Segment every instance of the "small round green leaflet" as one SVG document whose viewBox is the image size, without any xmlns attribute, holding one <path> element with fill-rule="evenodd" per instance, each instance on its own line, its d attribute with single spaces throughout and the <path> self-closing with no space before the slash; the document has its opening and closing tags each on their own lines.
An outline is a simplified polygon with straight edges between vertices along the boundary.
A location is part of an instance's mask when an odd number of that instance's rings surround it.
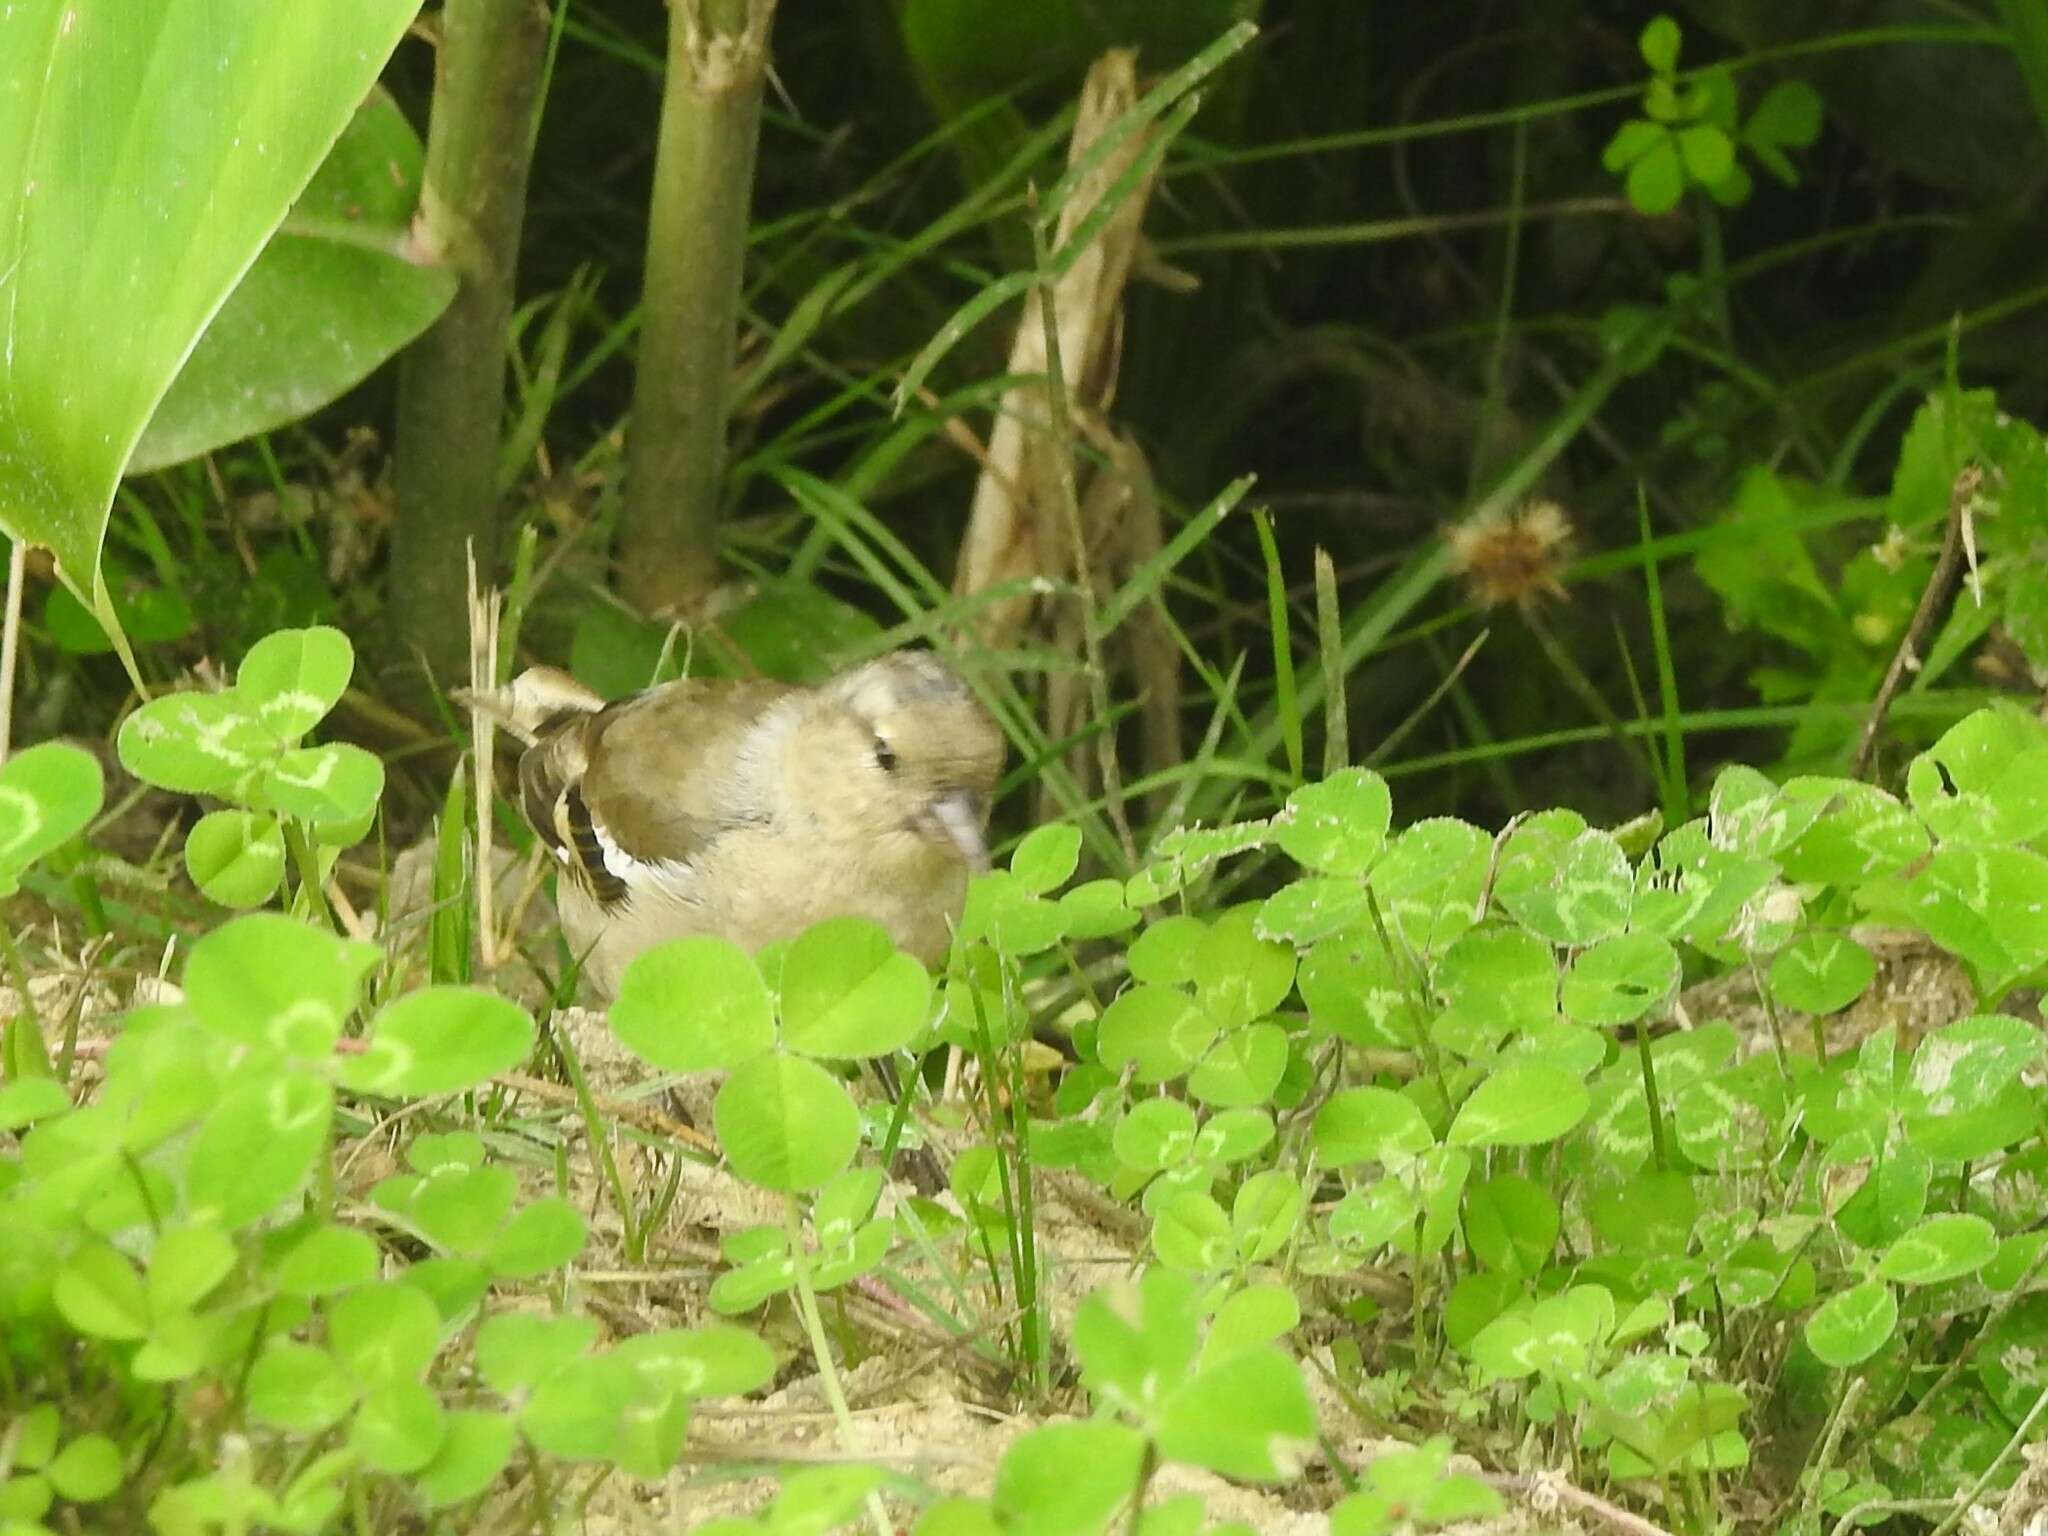
<svg viewBox="0 0 2048 1536">
<path fill-rule="evenodd" d="M 244 705 L 279 741 L 295 741 L 325 717 L 344 694 L 353 671 L 353 649 L 347 637 L 337 629 L 325 626 L 276 631 L 251 646 L 238 669 L 235 691 Z"/>
<path fill-rule="evenodd" d="M 1293 985 L 1297 957 L 1291 945 L 1260 938 L 1255 931 L 1255 914 L 1240 908 L 1215 921 L 1194 949 L 1191 968 L 1198 1001 L 1209 1016 L 1226 1029 L 1246 1024 L 1271 1012 L 1284 1001 Z"/>
<path fill-rule="evenodd" d="M 478 1372 L 493 1390 L 508 1396 L 532 1387 L 588 1351 L 598 1338 L 599 1327 L 594 1319 L 575 1315 L 546 1315 L 508 1311 L 485 1319 L 476 1335 L 474 1353 Z"/>
<path fill-rule="evenodd" d="M 278 914 L 257 914 L 230 921 L 197 941 L 183 974 L 188 1003 L 208 1030 L 241 1041 L 266 1044 L 300 1059 L 326 1058 L 357 1001 L 361 981 L 379 957 L 375 947 L 350 941 Z"/>
<path fill-rule="evenodd" d="M 1369 1086 L 1339 1090 L 1317 1112 L 1312 1135 L 1318 1159 L 1329 1168 L 1370 1161 L 1397 1168 L 1407 1163 L 1437 1141 L 1415 1102 L 1389 1089 Z"/>
<path fill-rule="evenodd" d="M 1925 856 L 1931 845 L 1926 827 L 1892 796 L 1873 786 L 1850 780 L 1796 778 L 1786 783 L 1785 793 L 1824 792 L 1827 811 L 1778 856 L 1783 876 L 1788 881 L 1848 886 L 1900 871 Z"/>
<path fill-rule="evenodd" d="M 1225 1108 L 1245 1108 L 1267 1103 L 1278 1087 L 1287 1068 L 1289 1049 L 1286 1033 L 1278 1024 L 1263 1022 L 1224 1032 L 1188 1077 L 1188 1091 L 1205 1104 Z"/>
<path fill-rule="evenodd" d="M 1399 1235 L 1412 1230 L 1422 1207 L 1418 1198 L 1401 1179 L 1389 1176 L 1345 1195 L 1330 1214 L 1328 1226 L 1332 1241 L 1349 1254 L 1362 1257 L 1379 1249 Z"/>
<path fill-rule="evenodd" d="M 1138 1430 L 1100 1421 L 1051 1423 L 1025 1433 L 1010 1445 L 997 1467 L 992 1504 L 1006 1536 L 1100 1536 L 1120 1514 L 1136 1486 L 1145 1442 Z"/>
<path fill-rule="evenodd" d="M 1260 937 L 1298 945 L 1314 943 L 1371 920 L 1371 902 L 1367 886 L 1356 878 L 1306 877 L 1290 883 L 1266 899 L 1258 910 L 1257 931 Z"/>
<path fill-rule="evenodd" d="M 328 1341 L 337 1359 L 359 1381 L 367 1384 L 418 1380 L 434 1358 L 440 1344 L 440 1320 L 432 1301 L 417 1288 L 394 1281 L 374 1283 L 348 1292 L 328 1306 Z"/>
<path fill-rule="evenodd" d="M 1559 981 L 1553 948 L 1531 932 L 1498 923 L 1464 933 L 1447 949 L 1436 969 L 1433 982 L 1453 1006 L 1462 1006 L 1474 1016 L 1511 1027 L 1524 1027 L 1556 1018 Z"/>
<path fill-rule="evenodd" d="M 638 1335 L 622 1341 L 612 1352 L 612 1357 L 633 1366 L 644 1378 L 658 1382 L 666 1389 L 693 1399 L 741 1395 L 767 1384 L 775 1373 L 776 1355 L 758 1335 L 744 1328 L 716 1325 Z"/>
<path fill-rule="evenodd" d="M 1046 895 L 1068 881 L 1077 869 L 1082 840 L 1079 829 L 1070 825 L 1054 823 L 1036 828 L 1023 839 L 1011 857 L 1010 868 L 1017 881 L 1034 895 Z"/>
<path fill-rule="evenodd" d="M 1300 1302 L 1291 1288 L 1278 1282 L 1266 1282 L 1232 1291 L 1215 1315 L 1203 1344 L 1201 1363 L 1206 1367 L 1246 1350 L 1274 1343 L 1301 1323 Z"/>
<path fill-rule="evenodd" d="M 397 1097 L 423 1098 L 463 1091 L 522 1062 L 533 1048 L 535 1030 L 531 1018 L 515 1004 L 480 988 L 441 985 L 406 994 L 382 1009 L 374 1019 L 365 1052 L 338 1067 L 336 1079 L 354 1091 Z"/>
<path fill-rule="evenodd" d="M 1438 951 L 1476 923 L 1475 908 L 1486 877 L 1493 840 L 1474 825 L 1449 817 L 1434 817 L 1413 824 L 1396 836 L 1372 873 L 1370 882 L 1391 932 L 1416 951 L 1427 954 Z"/>
<path fill-rule="evenodd" d="M 146 1292 L 152 1314 L 159 1317 L 193 1307 L 218 1285 L 234 1267 L 237 1255 L 233 1242 L 222 1232 L 209 1224 L 172 1227 L 162 1233 L 147 1263 Z"/>
<path fill-rule="evenodd" d="M 378 757 L 348 742 L 289 749 L 279 754 L 262 781 L 260 801 L 277 812 L 322 827 L 335 826 L 358 827 L 372 817 L 383 792 L 386 774 Z"/>
<path fill-rule="evenodd" d="M 1558 1139 L 1579 1123 L 1591 1103 L 1585 1084 L 1562 1068 L 1529 1064 L 1502 1068 L 1485 1079 L 1463 1103 L 1445 1138 L 1449 1146 L 1511 1146 L 1534 1145 Z"/>
<path fill-rule="evenodd" d="M 573 1359 L 535 1386 L 518 1413 L 519 1425 L 533 1445 L 546 1454 L 568 1460 L 599 1460 L 615 1455 L 619 1445 L 621 1417 L 634 1403 L 640 1387 L 629 1367 L 614 1359 L 600 1357 Z"/>
<path fill-rule="evenodd" d="M 1946 1214 L 1930 1217 L 1894 1241 L 1877 1265 L 1876 1277 L 1903 1285 L 1918 1286 L 1939 1284 L 1980 1270 L 1998 1254 L 1999 1241 L 1995 1228 L 1983 1218 L 1969 1214 Z"/>
<path fill-rule="evenodd" d="M 1194 1155 L 1199 1159 L 1226 1164 L 1240 1162 L 1261 1150 L 1273 1140 L 1275 1134 L 1272 1116 L 1262 1109 L 1247 1108 L 1227 1110 L 1213 1116 L 1200 1128 L 1194 1147 Z"/>
<path fill-rule="evenodd" d="M 1230 1217 L 1211 1196 L 1194 1190 L 1171 1195 L 1159 1203 L 1152 1234 L 1153 1247 L 1162 1261 L 1173 1268 L 1198 1273 L 1209 1273 L 1225 1269 L 1232 1261 L 1236 1247 Z"/>
<path fill-rule="evenodd" d="M 1240 1261 L 1248 1265 L 1263 1263 L 1277 1255 L 1292 1237 L 1306 1202 L 1298 1181 L 1284 1169 L 1269 1169 L 1251 1176 L 1240 1188 L 1232 1204 L 1231 1223 Z"/>
<path fill-rule="evenodd" d="M 59 1314 L 77 1331 L 90 1337 L 119 1341 L 137 1340 L 147 1336 L 149 1321 L 148 1303 L 142 1281 L 129 1260 L 105 1243 L 93 1243 L 80 1248 L 53 1278 L 51 1298 Z"/>
<path fill-rule="evenodd" d="M 401 1179 L 377 1186 L 376 1197 L 381 1206 L 409 1215 L 423 1236 L 441 1250 L 468 1253 L 480 1250 L 503 1229 L 518 1193 L 518 1178 L 509 1168 L 496 1164 L 466 1169 L 443 1168 L 419 1184 Z"/>
<path fill-rule="evenodd" d="M 238 908 L 256 907 L 268 900 L 282 881 L 287 853 L 281 827 L 273 816 L 265 813 L 228 809 L 206 813 L 187 835 L 184 857 L 188 873 L 203 895 L 221 905 Z"/>
<path fill-rule="evenodd" d="M 1150 925 L 1129 946 L 1126 960 L 1134 982 L 1165 986 L 1187 983 L 1193 980 L 1197 953 L 1208 930 L 1208 924 L 1201 919 L 1187 914 L 1171 914 Z"/>
<path fill-rule="evenodd" d="M 0 1084 L 0 1131 L 13 1131 L 40 1120 L 64 1113 L 72 1108 L 69 1095 L 63 1084 L 53 1078 L 37 1076 Z"/>
<path fill-rule="evenodd" d="M 1871 1278 L 1831 1297 L 1808 1319 L 1803 1333 L 1807 1344 L 1824 1364 L 1839 1369 L 1851 1367 L 1873 1356 L 1891 1336 L 1898 1320 L 1898 1302 L 1891 1288 L 1882 1280 Z"/>
<path fill-rule="evenodd" d="M 1141 982 L 1114 1000 L 1102 1015 L 1097 1034 L 1097 1052 L 1102 1065 L 1115 1071 L 1134 1063 L 1141 1084 L 1161 1084 L 1190 1070 L 1202 1058 L 1219 1032 L 1217 1023 L 1184 993 L 1174 988 Z"/>
<path fill-rule="evenodd" d="M 1814 1014 L 1830 1014 L 1845 1008 L 1864 992 L 1876 975 L 1876 962 L 1869 952 L 1845 933 L 1815 929 L 1797 937 L 1774 957 L 1768 977 L 1773 996 L 1786 1007 Z"/>
<path fill-rule="evenodd" d="M 366 1283 L 376 1278 L 380 1252 L 367 1233 L 329 1223 L 314 1229 L 283 1255 L 271 1272 L 271 1278 L 281 1294 L 306 1298 L 328 1295 Z"/>
<path fill-rule="evenodd" d="M 392 1380 L 373 1385 L 358 1405 L 347 1444 L 367 1465 L 396 1476 L 415 1472 L 433 1459 L 445 1435 L 445 1416 L 437 1396 L 420 1382 Z"/>
<path fill-rule="evenodd" d="M 805 1055 L 835 1059 L 862 1059 L 884 1055 L 907 1046 L 926 1025 L 931 1001 L 931 978 L 914 958 L 897 950 L 884 928 L 866 918 L 845 917 L 818 924 L 795 940 L 785 956 L 780 977 L 782 1040 L 787 1048 Z"/>
<path fill-rule="evenodd" d="M 1117 1156 L 1126 1166 L 1144 1172 L 1158 1171 L 1178 1165 L 1190 1156 L 1196 1141 L 1196 1117 L 1194 1111 L 1179 1099 L 1149 1098 L 1136 1105 L 1116 1126 L 1112 1143 Z"/>
<path fill-rule="evenodd" d="M 769 1529 L 790 1532 L 828 1531 L 856 1518 L 864 1501 L 883 1485 L 887 1475 L 877 1467 L 850 1466 L 846 1467 L 814 1467 L 788 1475 L 769 1509 Z"/>
<path fill-rule="evenodd" d="M 588 1232 L 583 1217 L 571 1203 L 559 1197 L 546 1197 L 520 1209 L 482 1253 L 493 1274 L 502 1278 L 528 1278 L 551 1272 L 571 1262 L 582 1249 Z"/>
<path fill-rule="evenodd" d="M 2048 734 L 2039 722 L 2011 706 L 1979 710 L 1950 728 L 1932 747 L 1909 764 L 1906 786 L 1908 801 L 1942 843 L 2015 843 L 2029 841 L 2048 828 Z"/>
<path fill-rule="evenodd" d="M 334 1099 L 328 1083 L 303 1073 L 255 1077 L 230 1090 L 207 1117 L 195 1139 L 186 1168 L 185 1187 L 188 1214 L 234 1229 L 263 1217 L 302 1187 L 325 1150 Z"/>
<path fill-rule="evenodd" d="M 1677 952 L 1664 938 L 1648 933 L 1629 933 L 1601 941 L 1580 953 L 1563 979 L 1560 998 L 1565 1015 L 1591 1027 L 1611 1026 L 1634 1021 L 1664 1003 L 1676 990 L 1683 970 Z"/>
<path fill-rule="evenodd" d="M 1081 941 L 1109 937 L 1127 931 L 1142 922 L 1142 914 L 1131 909 L 1125 901 L 1122 881 L 1101 879 L 1084 883 L 1064 893 L 1058 900 L 1059 915 L 1065 935 L 1069 940 Z"/>
<path fill-rule="evenodd" d="M 1317 942 L 1300 962 L 1296 986 L 1316 1028 L 1360 1047 L 1412 1048 L 1422 1036 L 1423 1016 L 1416 994 L 1396 963 L 1369 929 L 1355 929 Z"/>
<path fill-rule="evenodd" d="M 267 1344 L 250 1371 L 247 1392 L 248 1412 L 260 1423 L 302 1433 L 318 1433 L 340 1420 L 354 1405 L 359 1392 L 330 1354 L 314 1346 L 275 1338 Z"/>
<path fill-rule="evenodd" d="M 816 1063 L 779 1052 L 755 1058 L 735 1069 L 721 1087 L 714 1102 L 714 1128 L 736 1175 L 763 1188 L 788 1194 L 821 1187 L 848 1166 L 860 1142 L 860 1112 L 839 1082 Z"/>
<path fill-rule="evenodd" d="M 122 765 L 138 778 L 167 790 L 235 798 L 275 754 L 278 744 L 234 694 L 181 693 L 150 700 L 127 717 L 117 735 L 117 750 Z"/>
<path fill-rule="evenodd" d="M 51 1487 L 60 1497 L 75 1503 L 93 1503 L 106 1499 L 119 1488 L 123 1479 L 123 1457 L 115 1443 L 104 1434 L 91 1433 L 70 1441 L 45 1469 Z"/>
<path fill-rule="evenodd" d="M 1548 1260 L 1560 1233 L 1561 1215 L 1554 1197 L 1541 1185 L 1521 1175 L 1505 1171 L 1465 1191 L 1463 1221 L 1465 1236 L 1473 1256 L 1490 1269 L 1533 1278 Z"/>
<path fill-rule="evenodd" d="M 970 945 L 986 943 L 1001 953 L 1019 957 L 1039 953 L 1058 942 L 1066 929 L 1067 913 L 1064 905 L 1034 894 L 1010 871 L 998 870 L 973 880 L 958 929 L 959 941 Z"/>
<path fill-rule="evenodd" d="M 1204 1467 L 1228 1477 L 1253 1481 L 1279 1481 L 1296 1475 L 1315 1442 L 1318 1428 L 1299 1365 L 1278 1348 L 1268 1346 L 1244 1350 L 1204 1369 L 1168 1399 L 1161 1414 L 1157 1437 L 1162 1456 Z"/>
<path fill-rule="evenodd" d="M 1368 769 L 1351 768 L 1296 790 L 1271 825 L 1273 840 L 1300 864 L 1326 874 L 1354 876 L 1365 874 L 1384 847 L 1391 820 L 1391 794 L 1383 778 Z"/>
<path fill-rule="evenodd" d="M 517 1440 L 514 1423 L 503 1414 L 459 1409 L 445 1415 L 443 1440 L 433 1459 L 410 1478 L 410 1488 L 429 1509 L 444 1508 L 470 1500 L 486 1489 L 508 1463 Z"/>
<path fill-rule="evenodd" d="M 87 752 L 65 743 L 51 742 L 27 748 L 0 765 L 0 895 L 13 894 L 23 870 L 82 831 L 99 809 L 104 797 L 103 774 L 98 762 Z"/>
<path fill-rule="evenodd" d="M 632 960 L 608 1015 L 612 1028 L 632 1052 L 659 1070 L 680 1073 L 727 1070 L 770 1050 L 774 1042 L 773 999 L 754 959 L 732 942 L 711 936 L 694 936 L 657 945 Z"/>
</svg>

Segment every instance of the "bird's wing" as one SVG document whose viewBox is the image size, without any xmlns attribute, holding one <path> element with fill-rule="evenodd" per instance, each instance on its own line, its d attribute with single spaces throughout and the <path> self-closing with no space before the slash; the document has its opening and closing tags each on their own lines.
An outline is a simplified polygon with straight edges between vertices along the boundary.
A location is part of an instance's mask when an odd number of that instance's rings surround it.
<svg viewBox="0 0 2048 1536">
<path fill-rule="evenodd" d="M 627 898 L 640 878 L 673 882 L 716 838 L 742 818 L 748 797 L 736 783 L 742 742 L 768 709 L 797 690 L 789 685 L 761 680 L 681 680 L 591 712 L 559 715 L 542 727 L 520 763 L 522 805 L 527 818 L 564 866 L 607 908 Z"/>
</svg>

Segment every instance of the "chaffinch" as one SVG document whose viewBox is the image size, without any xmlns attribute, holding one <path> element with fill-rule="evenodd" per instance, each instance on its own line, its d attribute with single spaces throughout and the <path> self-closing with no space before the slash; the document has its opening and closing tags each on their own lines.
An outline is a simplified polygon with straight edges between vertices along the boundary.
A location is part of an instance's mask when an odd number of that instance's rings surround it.
<svg viewBox="0 0 2048 1536">
<path fill-rule="evenodd" d="M 995 724 L 956 675 L 928 652 L 904 651 L 883 657 L 813 688 L 762 680 L 681 679 L 609 703 L 561 670 L 537 667 L 487 695 L 461 695 L 527 742 L 518 771 L 523 813 L 561 867 L 557 902 L 566 936 L 596 988 L 610 998 L 633 957 L 661 941 L 694 934 L 718 934 L 752 950 L 833 916 L 860 915 L 881 923 L 899 946 L 931 965 L 944 959 L 971 870 L 987 867 L 984 829 L 1005 746 Z"/>
</svg>

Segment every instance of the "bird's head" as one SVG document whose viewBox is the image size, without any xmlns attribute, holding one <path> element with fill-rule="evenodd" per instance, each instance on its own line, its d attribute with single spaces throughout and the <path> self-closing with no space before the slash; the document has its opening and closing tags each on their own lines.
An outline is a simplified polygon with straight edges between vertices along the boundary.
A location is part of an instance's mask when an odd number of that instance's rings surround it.
<svg viewBox="0 0 2048 1536">
<path fill-rule="evenodd" d="M 988 866 L 985 832 L 990 800 L 1004 760 L 1004 741 L 995 724 L 963 682 L 937 658 L 925 652 L 895 653 L 840 676 L 822 690 L 818 708 L 802 729 L 801 754 L 812 782 L 808 798 L 835 827 L 886 841 L 915 838 L 913 846 L 959 858 L 977 871 Z"/>
</svg>

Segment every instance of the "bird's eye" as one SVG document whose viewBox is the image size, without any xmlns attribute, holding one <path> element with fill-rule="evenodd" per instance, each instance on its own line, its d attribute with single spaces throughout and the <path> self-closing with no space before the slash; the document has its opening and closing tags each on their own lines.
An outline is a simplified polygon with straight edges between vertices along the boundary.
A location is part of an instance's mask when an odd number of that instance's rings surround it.
<svg viewBox="0 0 2048 1536">
<path fill-rule="evenodd" d="M 896 754 L 887 742 L 877 737 L 874 749 L 874 757 L 877 764 L 883 771 L 893 773 L 898 765 L 898 759 Z"/>
</svg>

